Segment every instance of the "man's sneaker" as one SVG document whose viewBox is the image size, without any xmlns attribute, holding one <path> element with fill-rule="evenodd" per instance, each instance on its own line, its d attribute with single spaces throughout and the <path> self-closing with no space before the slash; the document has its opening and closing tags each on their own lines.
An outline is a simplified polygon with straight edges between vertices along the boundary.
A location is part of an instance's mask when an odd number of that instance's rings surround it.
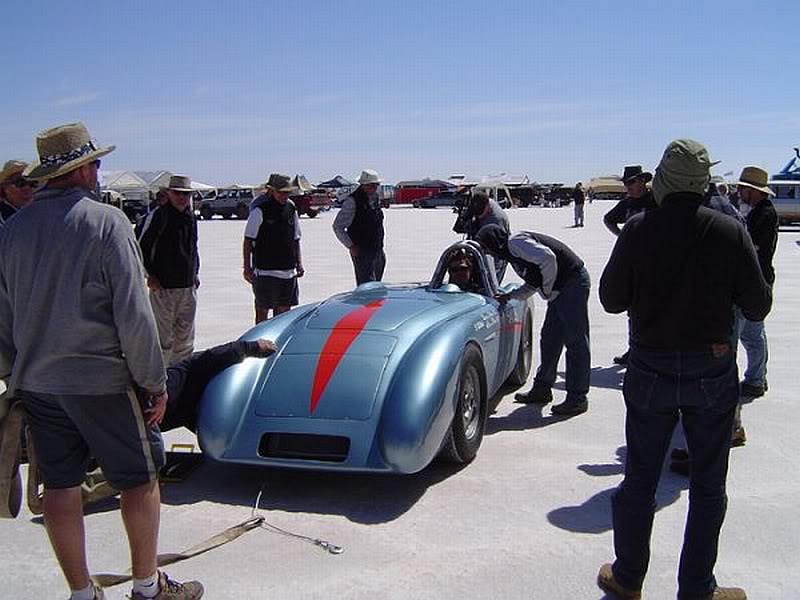
<svg viewBox="0 0 800 600">
<path fill-rule="evenodd" d="M 615 579 L 613 573 L 611 563 L 605 563 L 600 569 L 597 579 L 597 585 L 606 593 L 624 600 L 640 600 L 641 596 L 641 591 L 627 588 L 618 583 Z"/>
<path fill-rule="evenodd" d="M 627 366 L 628 363 L 629 351 L 626 351 L 626 352 L 619 356 L 615 356 L 613 359 L 614 364 L 620 365 L 623 366 Z"/>
<path fill-rule="evenodd" d="M 552 402 L 553 398 L 551 388 L 541 385 L 534 384 L 532 388 L 527 392 L 515 394 L 515 398 L 519 403 L 530 404 L 540 404 L 544 405 Z"/>
<path fill-rule="evenodd" d="M 746 592 L 742 588 L 728 587 L 716 587 L 713 593 L 708 598 L 708 600 L 747 600 Z"/>
<path fill-rule="evenodd" d="M 170 579 L 164 571 L 158 571 L 158 579 L 159 593 L 151 600 L 197 600 L 203 597 L 204 590 L 203 585 L 196 581 L 191 581 L 183 583 L 179 583 Z M 142 594 L 136 593 L 131 594 L 131 600 L 148 600 Z"/>
<path fill-rule="evenodd" d="M 588 400 L 584 397 L 576 400 L 567 398 L 564 402 L 552 407 L 551 411 L 553 415 L 570 416 L 575 416 L 587 412 L 588 408 Z"/>
<path fill-rule="evenodd" d="M 746 398 L 755 398 L 762 397 L 765 393 L 766 389 L 765 385 L 747 383 L 743 381 L 740 386 L 740 396 Z"/>
<path fill-rule="evenodd" d="M 746 435 L 745 430 L 743 426 L 739 426 L 734 428 L 731 441 L 731 447 L 740 447 L 745 445 L 746 441 Z"/>
</svg>

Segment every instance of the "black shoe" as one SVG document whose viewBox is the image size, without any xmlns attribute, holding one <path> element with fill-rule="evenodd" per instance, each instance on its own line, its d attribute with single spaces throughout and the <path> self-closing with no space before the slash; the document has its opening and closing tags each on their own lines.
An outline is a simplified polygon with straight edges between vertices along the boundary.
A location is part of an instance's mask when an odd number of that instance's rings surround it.
<svg viewBox="0 0 800 600">
<path fill-rule="evenodd" d="M 552 407 L 551 413 L 555 415 L 568 416 L 575 416 L 587 412 L 588 408 L 588 400 L 584 397 L 576 400 L 570 399 L 569 398 L 563 402 Z"/>
<path fill-rule="evenodd" d="M 552 402 L 553 398 L 551 389 L 548 387 L 535 385 L 527 392 L 515 394 L 515 398 L 519 403 L 528 404 L 539 404 L 544 405 Z"/>
<path fill-rule="evenodd" d="M 629 351 L 626 351 L 625 353 L 619 356 L 614 357 L 613 360 L 614 364 L 625 366 L 627 366 L 628 363 Z"/>
<path fill-rule="evenodd" d="M 755 398 L 762 397 L 766 391 L 766 385 L 750 384 L 751 383 L 742 382 L 740 386 L 740 396 L 747 398 Z"/>
</svg>

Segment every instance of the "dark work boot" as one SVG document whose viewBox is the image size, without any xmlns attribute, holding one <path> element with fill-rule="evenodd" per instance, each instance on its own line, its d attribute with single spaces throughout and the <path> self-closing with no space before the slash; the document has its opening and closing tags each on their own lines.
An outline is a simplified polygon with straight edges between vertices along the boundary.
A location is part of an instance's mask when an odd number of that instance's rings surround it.
<svg viewBox="0 0 800 600">
<path fill-rule="evenodd" d="M 534 382 L 532 388 L 527 392 L 519 393 L 515 394 L 515 398 L 519 403 L 528 404 L 539 404 L 544 405 L 552 402 L 553 398 L 551 388 L 545 385 Z"/>
</svg>

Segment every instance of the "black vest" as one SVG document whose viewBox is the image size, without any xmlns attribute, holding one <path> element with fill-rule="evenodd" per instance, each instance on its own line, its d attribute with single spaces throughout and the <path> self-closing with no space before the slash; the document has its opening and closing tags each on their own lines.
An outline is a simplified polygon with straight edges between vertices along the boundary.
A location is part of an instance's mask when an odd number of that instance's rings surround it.
<svg viewBox="0 0 800 600">
<path fill-rule="evenodd" d="M 347 230 L 348 235 L 356 246 L 368 251 L 383 249 L 384 231 L 383 222 L 384 216 L 379 202 L 376 202 L 374 207 L 370 206 L 369 199 L 363 189 L 359 188 L 351 195 L 355 202 L 356 209 L 354 218 Z"/>
<path fill-rule="evenodd" d="M 255 242 L 254 257 L 254 267 L 261 270 L 287 270 L 295 268 L 297 262 L 295 236 L 295 221 L 296 207 L 290 200 L 283 206 L 271 197 L 257 208 L 262 214 L 262 222 Z"/>
<path fill-rule="evenodd" d="M 584 267 L 583 261 L 564 243 L 554 238 L 541 233 L 521 232 L 515 235 L 523 235 L 532 239 L 550 249 L 556 257 L 557 273 L 553 288 L 555 290 L 561 290 L 567 281 Z M 538 265 L 513 257 L 511 262 L 514 269 L 527 284 L 535 288 L 541 288 L 543 282 L 541 271 Z"/>
</svg>

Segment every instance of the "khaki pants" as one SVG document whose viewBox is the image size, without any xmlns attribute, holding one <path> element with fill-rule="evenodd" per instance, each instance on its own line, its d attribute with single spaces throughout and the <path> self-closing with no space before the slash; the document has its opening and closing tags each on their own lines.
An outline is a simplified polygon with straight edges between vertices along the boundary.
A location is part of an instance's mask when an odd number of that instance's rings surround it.
<svg viewBox="0 0 800 600">
<path fill-rule="evenodd" d="M 150 299 L 157 325 L 162 352 L 166 366 L 170 366 L 191 355 L 194 349 L 196 305 L 197 301 L 196 288 L 181 288 L 154 290 L 150 290 Z"/>
</svg>

